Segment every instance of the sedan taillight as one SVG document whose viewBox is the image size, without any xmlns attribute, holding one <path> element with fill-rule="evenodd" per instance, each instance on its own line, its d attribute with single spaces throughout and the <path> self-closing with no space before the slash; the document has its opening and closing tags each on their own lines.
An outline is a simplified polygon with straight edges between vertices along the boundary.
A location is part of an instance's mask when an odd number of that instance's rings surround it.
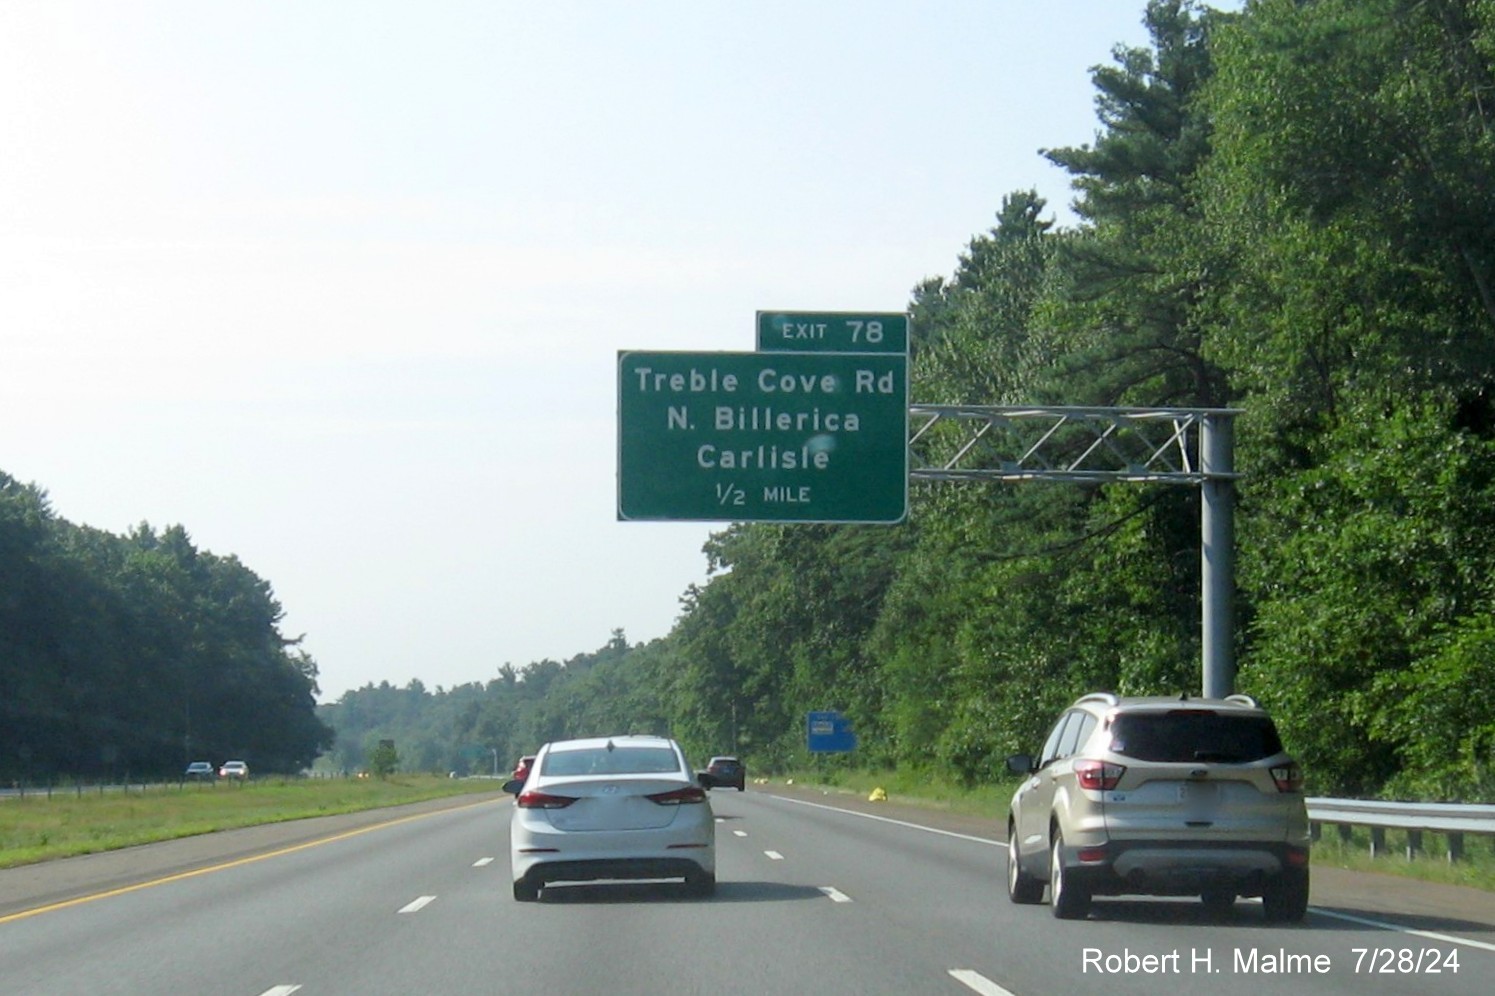
<svg viewBox="0 0 1495 996">
<path fill-rule="evenodd" d="M 1286 793 L 1297 793 L 1303 790 L 1303 779 L 1300 767 L 1295 762 L 1271 767 L 1271 774 L 1279 792 Z"/>
<path fill-rule="evenodd" d="M 520 793 L 517 797 L 517 805 L 521 808 L 544 809 L 559 809 L 567 807 L 577 800 L 573 797 L 562 796 L 548 794 L 536 791 L 528 791 Z"/>
<path fill-rule="evenodd" d="M 689 786 L 662 793 L 651 794 L 646 796 L 650 801 L 660 805 L 667 805 L 699 804 L 705 802 L 707 798 L 705 790 L 695 786 Z"/>
<path fill-rule="evenodd" d="M 1092 759 L 1083 759 L 1075 762 L 1073 768 L 1081 789 L 1096 791 L 1106 791 L 1115 789 L 1126 769 L 1124 766 Z"/>
</svg>

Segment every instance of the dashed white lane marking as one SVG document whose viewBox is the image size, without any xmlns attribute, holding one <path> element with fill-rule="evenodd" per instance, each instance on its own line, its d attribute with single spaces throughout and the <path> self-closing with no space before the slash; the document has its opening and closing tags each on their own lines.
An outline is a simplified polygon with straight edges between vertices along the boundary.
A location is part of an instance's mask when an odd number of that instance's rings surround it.
<svg viewBox="0 0 1495 996">
<path fill-rule="evenodd" d="M 286 847 L 133 884 L 0 916 L 0 925 L 11 922 L 80 905 L 226 870 L 283 856 L 419 820 L 449 815 L 463 810 L 501 804 L 492 800 L 398 818 Z"/>
<path fill-rule="evenodd" d="M 767 850 L 763 853 L 771 860 L 778 861 L 785 860 L 782 854 L 776 851 L 771 850 Z"/>
<path fill-rule="evenodd" d="M 479 859 L 474 863 L 473 867 L 483 867 L 493 862 L 495 858 L 491 857 L 485 857 Z"/>
<path fill-rule="evenodd" d="M 402 914 L 417 912 L 435 900 L 436 896 L 432 895 L 419 897 L 402 908 L 398 912 Z"/>
<path fill-rule="evenodd" d="M 950 969 L 948 974 L 975 992 L 987 996 L 1013 996 L 1008 990 L 973 970 L 961 969 Z"/>
<path fill-rule="evenodd" d="M 301 989 L 301 985 L 282 985 L 273 987 L 265 991 L 261 996 L 290 996 Z"/>
<path fill-rule="evenodd" d="M 848 903 L 852 902 L 851 898 L 833 887 L 819 887 L 819 891 L 835 902 L 840 903 Z"/>
<path fill-rule="evenodd" d="M 744 838 L 747 837 L 747 832 L 740 830 L 734 830 L 732 831 L 735 836 Z"/>
</svg>

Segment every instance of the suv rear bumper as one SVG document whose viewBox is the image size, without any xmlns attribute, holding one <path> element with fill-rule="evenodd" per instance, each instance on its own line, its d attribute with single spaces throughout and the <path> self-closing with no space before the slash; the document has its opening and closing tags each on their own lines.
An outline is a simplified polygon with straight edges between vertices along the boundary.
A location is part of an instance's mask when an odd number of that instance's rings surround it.
<svg viewBox="0 0 1495 996">
<path fill-rule="evenodd" d="M 1219 842 L 1140 840 L 1108 843 L 1102 846 L 1063 846 L 1061 854 L 1067 878 L 1096 895 L 1197 895 L 1209 889 L 1228 889 L 1242 896 L 1260 895 L 1267 881 L 1290 869 L 1308 867 L 1308 848 L 1283 842 Z"/>
</svg>

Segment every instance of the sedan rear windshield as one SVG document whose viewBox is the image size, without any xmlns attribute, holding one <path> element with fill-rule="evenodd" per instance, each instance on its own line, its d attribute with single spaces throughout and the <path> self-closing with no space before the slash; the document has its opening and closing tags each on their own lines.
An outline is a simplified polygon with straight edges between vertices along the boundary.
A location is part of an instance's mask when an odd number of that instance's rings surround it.
<svg viewBox="0 0 1495 996">
<path fill-rule="evenodd" d="M 1111 725 L 1111 751 L 1144 761 L 1242 763 L 1258 761 L 1282 752 L 1282 746 L 1276 729 L 1269 717 L 1225 715 L 1206 710 L 1176 710 L 1164 713 L 1133 713 L 1116 716 Z"/>
<path fill-rule="evenodd" d="M 542 774 L 546 776 L 574 776 L 594 774 L 610 775 L 629 774 L 674 773 L 681 770 L 680 763 L 674 750 L 668 747 L 599 747 L 552 752 L 547 755 L 542 765 Z"/>
</svg>

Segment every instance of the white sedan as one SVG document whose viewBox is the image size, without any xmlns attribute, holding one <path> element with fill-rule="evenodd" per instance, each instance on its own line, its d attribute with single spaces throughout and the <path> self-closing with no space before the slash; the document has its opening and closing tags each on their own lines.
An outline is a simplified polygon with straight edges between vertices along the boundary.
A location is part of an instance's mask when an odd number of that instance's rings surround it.
<svg viewBox="0 0 1495 996">
<path fill-rule="evenodd" d="M 715 890 L 715 820 L 707 795 L 676 741 L 654 736 L 618 736 L 548 743 L 540 749 L 527 780 L 506 782 L 504 790 L 517 796 L 511 823 L 511 861 L 514 899 L 536 901 L 542 887 L 555 882 L 682 878 L 695 895 L 710 895 Z"/>
</svg>

